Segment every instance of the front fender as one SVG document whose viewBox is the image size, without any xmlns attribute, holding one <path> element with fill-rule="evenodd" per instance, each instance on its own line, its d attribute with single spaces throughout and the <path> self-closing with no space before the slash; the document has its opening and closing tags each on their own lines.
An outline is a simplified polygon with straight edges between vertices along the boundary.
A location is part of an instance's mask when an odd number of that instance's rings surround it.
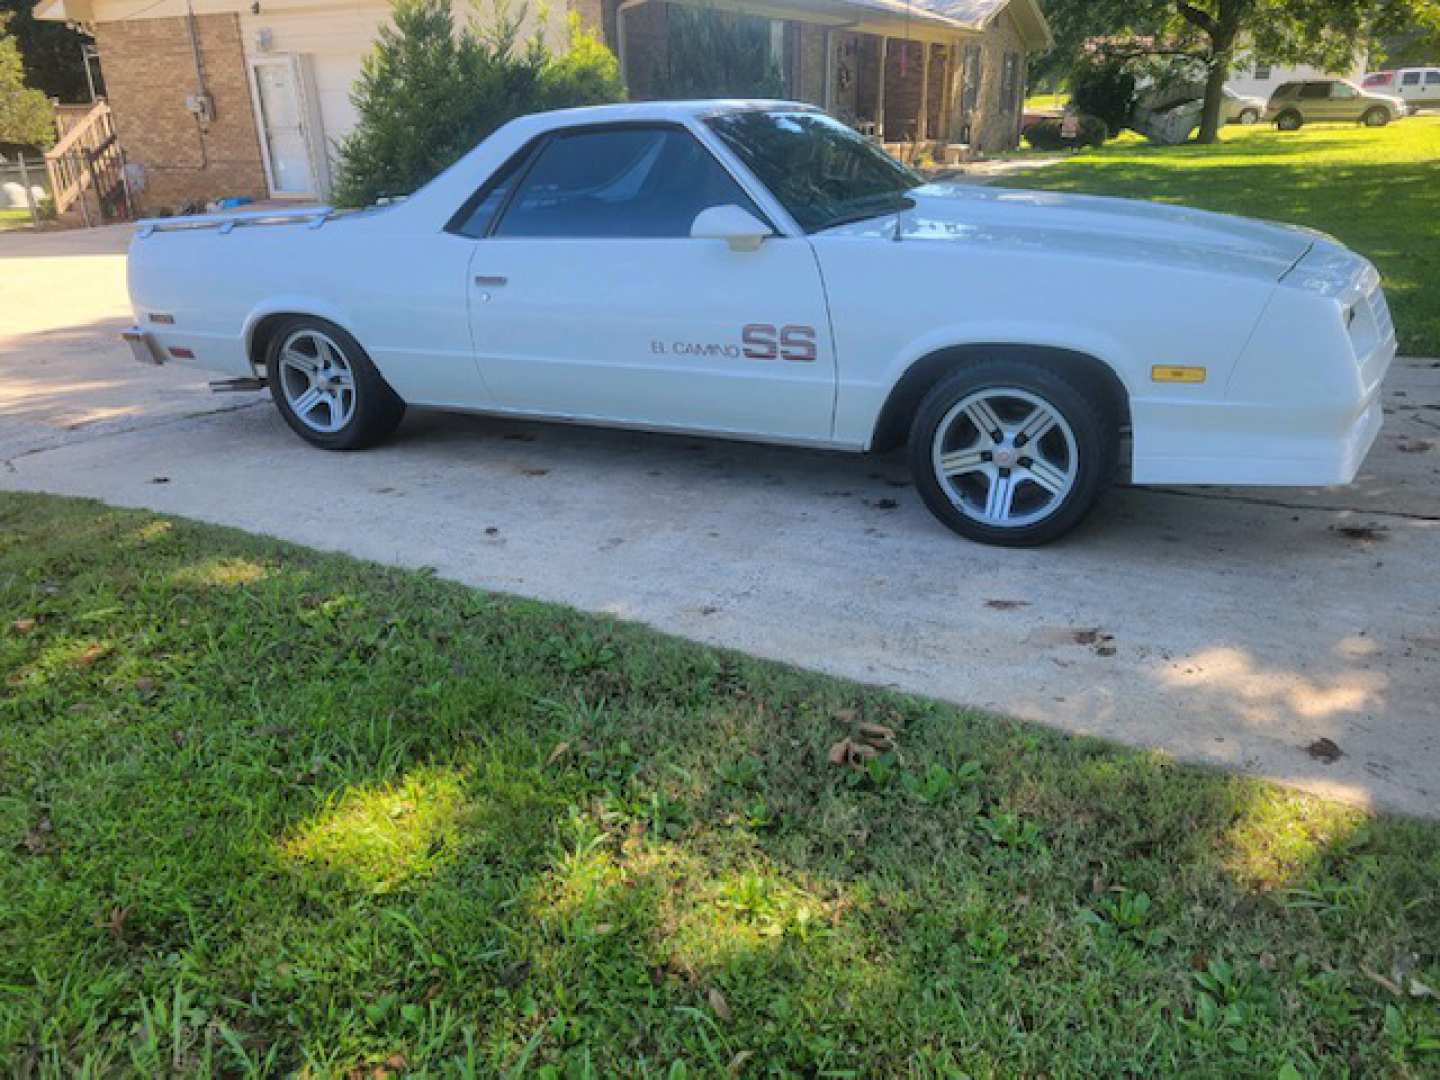
<svg viewBox="0 0 1440 1080">
<path fill-rule="evenodd" d="M 843 386 L 837 403 L 836 441 L 869 446 L 885 406 L 904 377 L 918 364 L 936 354 L 952 350 L 982 350 L 987 346 L 1027 347 L 1077 353 L 1089 356 L 1111 369 L 1130 398 L 1136 394 L 1139 383 L 1136 372 L 1141 361 L 1116 338 L 1098 326 L 1079 327 L 1060 323 L 1005 321 L 987 321 L 939 326 L 909 340 L 873 381 L 851 381 Z"/>
</svg>

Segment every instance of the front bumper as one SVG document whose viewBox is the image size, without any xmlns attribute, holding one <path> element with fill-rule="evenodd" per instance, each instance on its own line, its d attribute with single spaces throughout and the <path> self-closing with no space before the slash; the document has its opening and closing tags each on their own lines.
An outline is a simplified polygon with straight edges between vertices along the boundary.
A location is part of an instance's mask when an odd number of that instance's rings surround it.
<svg viewBox="0 0 1440 1080">
<path fill-rule="evenodd" d="M 164 364 L 168 359 L 163 348 L 151 334 L 137 326 L 132 326 L 122 331 L 120 335 L 130 348 L 134 359 L 143 364 L 159 366 Z"/>
</svg>

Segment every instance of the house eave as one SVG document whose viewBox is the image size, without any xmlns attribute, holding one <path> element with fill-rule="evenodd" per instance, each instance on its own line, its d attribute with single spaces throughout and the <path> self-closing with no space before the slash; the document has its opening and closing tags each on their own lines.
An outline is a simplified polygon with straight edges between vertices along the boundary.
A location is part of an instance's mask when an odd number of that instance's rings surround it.
<svg viewBox="0 0 1440 1080">
<path fill-rule="evenodd" d="M 89 23 L 94 21 L 93 5 L 90 0 L 41 0 L 32 7 L 32 17 L 38 20 L 72 23 Z"/>
</svg>

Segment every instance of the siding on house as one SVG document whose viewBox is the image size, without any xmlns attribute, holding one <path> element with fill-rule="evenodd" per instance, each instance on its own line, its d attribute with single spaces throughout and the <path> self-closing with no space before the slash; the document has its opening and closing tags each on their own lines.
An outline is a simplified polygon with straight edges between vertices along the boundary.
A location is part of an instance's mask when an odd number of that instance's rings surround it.
<svg viewBox="0 0 1440 1080">
<path fill-rule="evenodd" d="M 94 27 L 96 45 L 104 59 L 108 99 L 114 112 L 117 134 L 129 162 L 142 167 L 145 188 L 135 196 L 141 208 L 171 208 L 220 193 L 260 198 L 266 195 L 266 183 L 236 14 L 198 15 L 195 22 L 207 87 L 214 101 L 214 119 L 203 128 L 186 108 L 186 99 L 195 89 L 194 63 L 186 18 L 175 17 L 99 22 Z"/>
<path fill-rule="evenodd" d="M 981 51 L 981 73 L 977 114 L 979 121 L 971 133 L 971 146 L 982 152 L 993 152 L 1017 146 L 1025 91 L 1026 66 L 1024 41 L 1013 17 L 1008 11 L 1001 14 L 979 40 Z M 1016 81 L 1007 96 L 1004 75 L 1006 54 L 1016 55 Z"/>
</svg>

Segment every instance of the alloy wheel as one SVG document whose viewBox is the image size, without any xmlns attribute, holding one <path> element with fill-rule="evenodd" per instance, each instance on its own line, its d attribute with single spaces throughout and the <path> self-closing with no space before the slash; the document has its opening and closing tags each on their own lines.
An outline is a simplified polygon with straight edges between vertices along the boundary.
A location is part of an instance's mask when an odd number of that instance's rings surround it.
<svg viewBox="0 0 1440 1080">
<path fill-rule="evenodd" d="M 931 456 L 936 478 L 948 499 L 965 517 L 995 528 L 1020 528 L 1044 520 L 1059 509 L 1075 486 L 1080 464 L 1074 431 L 1059 410 L 1036 394 L 1016 388 L 986 388 L 968 395 L 952 407 L 935 430 Z"/>
<path fill-rule="evenodd" d="M 342 349 L 327 335 L 315 329 L 302 329 L 291 334 L 280 347 L 278 366 L 282 393 L 291 411 L 308 428 L 322 434 L 332 434 L 343 429 L 355 415 L 356 393 L 354 372 Z"/>
</svg>

